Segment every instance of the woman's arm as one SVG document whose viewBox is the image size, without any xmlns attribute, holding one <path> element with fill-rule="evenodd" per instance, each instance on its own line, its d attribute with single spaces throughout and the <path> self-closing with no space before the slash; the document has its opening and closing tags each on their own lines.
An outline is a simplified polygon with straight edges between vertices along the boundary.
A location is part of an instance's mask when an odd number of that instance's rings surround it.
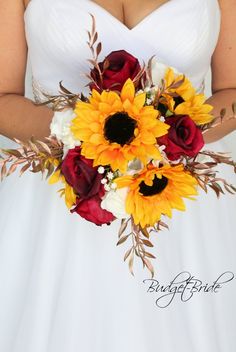
<svg viewBox="0 0 236 352">
<path fill-rule="evenodd" d="M 217 46 L 212 58 L 212 91 L 213 95 L 208 99 L 208 103 L 214 106 L 213 115 L 218 117 L 222 108 L 226 108 L 226 119 L 231 117 L 233 115 L 232 110 L 232 103 L 236 101 L 236 68 L 235 64 L 236 58 L 236 0 L 219 0 L 221 11 L 221 29 Z M 232 120 L 226 120 L 220 126 L 216 127 L 209 131 L 204 135 L 205 141 L 208 143 L 216 141 L 228 134 L 236 129 L 236 119 Z"/>
<path fill-rule="evenodd" d="M 53 113 L 48 107 L 42 106 L 35 106 L 32 101 L 24 97 L 24 86 L 26 66 L 27 56 L 27 48 L 24 29 L 24 5 L 23 0 L 9 0 L 0 2 L 0 73 L 0 134 L 12 139 L 17 138 L 23 140 L 27 140 L 33 135 L 37 138 L 42 139 L 50 134 L 49 126 Z"/>
</svg>

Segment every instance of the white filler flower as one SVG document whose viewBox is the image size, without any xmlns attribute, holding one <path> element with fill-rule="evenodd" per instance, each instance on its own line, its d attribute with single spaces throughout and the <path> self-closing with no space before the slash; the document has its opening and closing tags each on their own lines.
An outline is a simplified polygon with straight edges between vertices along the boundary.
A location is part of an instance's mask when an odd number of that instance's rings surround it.
<svg viewBox="0 0 236 352">
<path fill-rule="evenodd" d="M 80 146 L 81 144 L 80 140 L 75 140 L 75 139 L 70 129 L 72 119 L 76 116 L 73 110 L 74 109 L 67 109 L 63 111 L 59 111 L 55 112 L 50 125 L 51 135 L 55 135 L 59 141 L 60 139 L 64 145 L 64 157 L 65 155 L 69 149 L 73 149 L 76 146 Z"/>
<path fill-rule="evenodd" d="M 100 174 L 104 174 L 105 170 L 105 169 L 103 166 L 99 166 L 98 169 L 98 173 Z"/>
<path fill-rule="evenodd" d="M 126 211 L 125 208 L 126 199 L 128 191 L 128 187 L 123 187 L 125 188 L 118 189 L 114 191 L 114 190 L 109 191 L 104 197 L 101 203 L 101 208 L 106 210 L 112 213 L 116 218 L 121 219 L 128 218 L 129 216 Z"/>
</svg>

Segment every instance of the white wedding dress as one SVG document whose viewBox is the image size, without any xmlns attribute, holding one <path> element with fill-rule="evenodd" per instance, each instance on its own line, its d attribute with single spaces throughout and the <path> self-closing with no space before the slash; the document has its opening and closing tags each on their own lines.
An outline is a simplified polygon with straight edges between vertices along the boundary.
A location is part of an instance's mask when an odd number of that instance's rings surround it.
<svg viewBox="0 0 236 352">
<path fill-rule="evenodd" d="M 235 336 L 236 326 L 235 279 L 222 286 L 218 293 L 196 293 L 188 302 L 182 302 L 178 294 L 167 308 L 159 308 L 155 302 L 161 293 L 147 292 L 148 285 L 142 281 L 150 277 L 137 259 L 135 266 L 135 278 L 129 272 L 127 264 L 123 262 L 123 255 L 128 244 L 116 247 L 119 220 L 110 226 L 98 227 L 68 212 L 64 203 L 57 193 L 60 185 L 50 186 L 38 176 L 29 172 L 22 177 L 11 175 L 0 186 L 0 352 L 7 352 L 183 352 L 234 352 L 236 348 Z M 61 79 L 65 87 L 75 92 L 83 90 L 87 82 L 84 75 L 89 69 L 87 59 L 91 57 L 87 44 L 87 32 L 91 27 L 91 13 L 95 16 L 98 33 L 103 45 L 101 59 L 113 50 L 124 49 L 145 62 L 153 55 L 189 76 L 196 88 L 200 89 L 207 73 L 218 38 L 220 27 L 220 10 L 217 0 L 172 0 L 161 6 L 130 30 L 100 6 L 89 0 L 31 0 L 25 13 L 25 25 L 36 98 L 40 100 L 40 91 L 56 94 Z M 175 212 L 169 230 L 152 236 L 155 247 L 152 251 L 158 258 L 154 261 L 155 279 L 166 285 L 180 272 L 187 271 L 204 282 L 211 284 L 223 273 L 229 271 L 236 273 L 236 247 L 235 224 L 236 197 L 227 195 L 218 200 L 211 191 L 207 196 L 201 192 L 197 202 L 188 201 L 186 213 Z M 206 147 L 219 151 L 228 151 L 231 147 L 226 138 Z M 236 184 L 235 177 L 231 169 L 222 167 L 222 175 Z"/>
</svg>

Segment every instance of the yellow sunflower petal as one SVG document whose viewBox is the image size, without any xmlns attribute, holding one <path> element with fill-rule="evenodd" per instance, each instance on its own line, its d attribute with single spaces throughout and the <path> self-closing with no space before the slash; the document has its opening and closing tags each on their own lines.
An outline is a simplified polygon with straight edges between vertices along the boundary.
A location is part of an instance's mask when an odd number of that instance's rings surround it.
<svg viewBox="0 0 236 352">
<path fill-rule="evenodd" d="M 69 184 L 65 183 L 65 199 L 66 207 L 67 205 L 68 209 L 72 209 L 71 208 L 76 202 L 76 196 L 73 189 Z"/>
<path fill-rule="evenodd" d="M 60 181 L 61 179 L 61 173 L 60 169 L 56 171 L 49 177 L 48 182 L 50 184 L 54 184 Z"/>
<path fill-rule="evenodd" d="M 126 100 L 130 100 L 128 101 L 133 102 L 135 94 L 135 88 L 134 84 L 131 79 L 128 79 L 125 83 L 121 91 L 121 99 L 124 103 Z"/>
<path fill-rule="evenodd" d="M 211 122 L 214 117 L 209 113 L 212 111 L 213 107 L 209 104 L 205 104 L 205 97 L 202 93 L 193 97 L 189 100 L 178 105 L 175 109 L 175 114 L 185 114 L 189 115 L 192 120 L 198 125 L 199 125 Z"/>
<path fill-rule="evenodd" d="M 137 94 L 139 95 L 135 96 L 134 100 L 134 104 L 137 108 L 138 110 L 142 110 L 140 109 L 143 108 L 144 105 L 146 100 L 146 93 L 140 93 L 142 94 Z"/>
</svg>

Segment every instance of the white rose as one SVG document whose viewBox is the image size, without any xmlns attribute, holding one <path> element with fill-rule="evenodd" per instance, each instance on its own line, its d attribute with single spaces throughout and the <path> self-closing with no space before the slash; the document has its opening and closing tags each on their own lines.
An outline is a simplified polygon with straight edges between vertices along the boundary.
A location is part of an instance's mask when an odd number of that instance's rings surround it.
<svg viewBox="0 0 236 352">
<path fill-rule="evenodd" d="M 76 140 L 70 130 L 71 124 L 72 119 L 76 116 L 73 110 L 74 109 L 67 109 L 67 110 L 55 112 L 50 125 L 51 135 L 55 135 L 59 141 L 60 139 L 64 145 L 64 156 L 69 151 L 67 150 L 72 149 L 76 146 L 80 146 L 81 144 L 80 140 Z"/>
<path fill-rule="evenodd" d="M 129 216 L 126 211 L 125 208 L 126 199 L 128 191 L 128 187 L 123 187 L 125 188 L 118 189 L 114 191 L 114 190 L 107 192 L 103 199 L 101 203 L 101 208 L 106 210 L 112 213 L 116 218 L 121 219 L 128 218 Z"/>
<path fill-rule="evenodd" d="M 161 80 L 164 79 L 167 68 L 172 68 L 174 72 L 176 75 L 180 74 L 177 69 L 173 68 L 175 67 L 168 66 L 160 62 L 155 59 L 153 59 L 152 62 L 152 74 L 153 84 L 157 86 L 160 86 L 161 84 Z"/>
</svg>

